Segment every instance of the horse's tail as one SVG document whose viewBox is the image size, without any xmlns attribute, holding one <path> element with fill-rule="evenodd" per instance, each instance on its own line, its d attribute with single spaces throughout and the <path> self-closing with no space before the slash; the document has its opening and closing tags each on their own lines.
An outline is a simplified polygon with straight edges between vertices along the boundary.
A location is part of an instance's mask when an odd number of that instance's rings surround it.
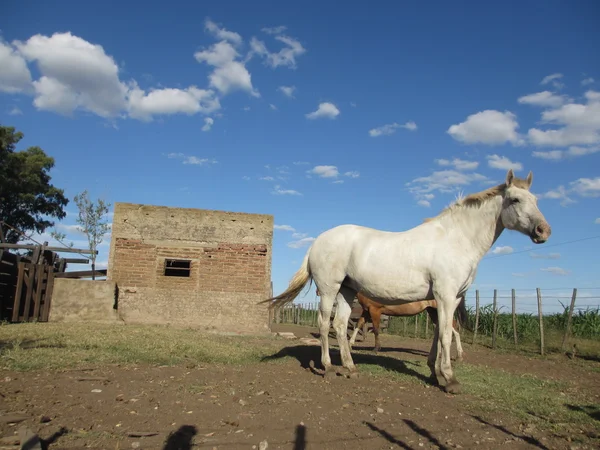
<svg viewBox="0 0 600 450">
<path fill-rule="evenodd" d="M 459 322 L 461 327 L 465 328 L 469 331 L 473 331 L 471 326 L 470 326 L 468 313 L 466 307 L 466 300 L 464 294 L 462 298 L 456 309 Z"/>
<path fill-rule="evenodd" d="M 310 251 L 310 247 L 306 254 L 299 270 L 294 275 L 291 280 L 287 289 L 282 293 L 277 296 L 259 302 L 259 304 L 270 302 L 269 308 L 272 309 L 272 308 L 282 306 L 294 300 L 300 293 L 311 279 L 311 275 L 308 262 Z"/>
</svg>

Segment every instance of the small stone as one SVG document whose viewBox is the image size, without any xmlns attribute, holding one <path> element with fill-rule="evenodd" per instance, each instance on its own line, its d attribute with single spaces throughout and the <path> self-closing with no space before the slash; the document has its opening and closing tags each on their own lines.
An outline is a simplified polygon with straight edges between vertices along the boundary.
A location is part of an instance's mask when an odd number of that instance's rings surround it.
<svg viewBox="0 0 600 450">
<path fill-rule="evenodd" d="M 131 447 L 135 449 L 139 448 L 141 446 L 140 442 L 136 441 L 131 443 Z"/>
<path fill-rule="evenodd" d="M 267 440 L 264 440 L 259 443 L 259 450 L 266 450 L 268 448 L 268 444 Z"/>
<path fill-rule="evenodd" d="M 260 391 L 256 393 L 256 396 L 260 396 L 266 393 L 264 392 L 266 391 Z"/>
<path fill-rule="evenodd" d="M 42 415 L 39 420 L 41 424 L 42 423 L 46 423 L 51 422 L 52 419 L 48 416 L 44 415 Z"/>
<path fill-rule="evenodd" d="M 240 398 L 239 403 L 242 406 L 246 406 L 247 404 L 247 402 L 242 399 L 241 400 Z"/>
<path fill-rule="evenodd" d="M 380 414 L 384 412 L 383 408 L 378 407 L 377 409 L 377 413 L 381 413 Z"/>
<path fill-rule="evenodd" d="M 100 393 L 103 391 L 100 389 L 94 389 L 90 391 L 93 393 Z"/>
</svg>

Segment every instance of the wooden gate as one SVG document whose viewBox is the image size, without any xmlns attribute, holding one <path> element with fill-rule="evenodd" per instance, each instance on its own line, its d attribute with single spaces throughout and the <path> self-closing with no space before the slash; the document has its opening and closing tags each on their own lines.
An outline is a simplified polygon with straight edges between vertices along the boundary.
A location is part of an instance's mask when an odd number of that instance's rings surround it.
<svg viewBox="0 0 600 450">
<path fill-rule="evenodd" d="M 45 264 L 38 264 L 18 262 L 18 271 L 12 315 L 12 322 L 28 322 L 32 321 L 47 322 L 49 316 L 54 278 L 53 267 Z"/>
</svg>

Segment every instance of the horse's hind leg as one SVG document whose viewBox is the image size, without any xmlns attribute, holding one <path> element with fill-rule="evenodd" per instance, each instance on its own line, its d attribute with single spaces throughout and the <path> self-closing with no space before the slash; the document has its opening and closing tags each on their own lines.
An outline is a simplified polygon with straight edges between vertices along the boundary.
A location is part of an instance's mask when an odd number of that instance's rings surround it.
<svg viewBox="0 0 600 450">
<path fill-rule="evenodd" d="M 348 323 L 351 313 L 351 305 L 357 292 L 347 287 L 342 286 L 337 296 L 337 306 L 333 324 L 337 337 L 343 367 L 345 367 L 349 372 L 351 377 L 358 372 L 353 362 L 347 335 Z"/>
<path fill-rule="evenodd" d="M 325 372 L 325 376 L 328 376 L 333 370 L 330 357 L 328 337 L 329 333 L 331 313 L 335 297 L 335 293 L 326 292 L 328 293 L 321 292 L 320 302 L 319 306 L 318 323 L 320 333 L 321 349 L 321 362 Z"/>
<path fill-rule="evenodd" d="M 456 342 L 457 352 L 457 362 L 462 362 L 463 360 L 463 349 L 461 343 L 460 333 L 453 327 L 452 332 L 454 336 Z"/>
<path fill-rule="evenodd" d="M 438 315 L 439 341 L 441 345 L 437 348 L 442 351 L 438 353 L 437 358 L 439 360 L 439 366 L 436 360 L 436 369 L 439 367 L 442 375 L 446 382 L 446 391 L 455 394 L 460 393 L 461 388 L 460 384 L 456 378 L 452 368 L 451 359 L 451 349 L 453 325 L 453 314 L 460 300 L 454 296 L 434 290 L 438 307 Z"/>
<path fill-rule="evenodd" d="M 372 322 L 373 326 L 373 333 L 375 337 L 375 343 L 374 352 L 376 353 L 381 350 L 381 345 L 379 337 L 380 326 L 381 314 L 381 309 L 375 309 L 371 315 Z"/>
<path fill-rule="evenodd" d="M 363 311 L 363 313 L 359 319 L 351 337 L 349 342 L 350 348 L 354 345 L 357 335 L 361 328 L 362 327 L 363 327 L 366 322 L 365 315 L 365 311 Z"/>
</svg>

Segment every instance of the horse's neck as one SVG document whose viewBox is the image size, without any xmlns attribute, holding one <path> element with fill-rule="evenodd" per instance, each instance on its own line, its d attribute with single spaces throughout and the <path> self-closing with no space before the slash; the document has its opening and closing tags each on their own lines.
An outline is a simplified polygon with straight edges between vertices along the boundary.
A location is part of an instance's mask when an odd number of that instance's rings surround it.
<svg viewBox="0 0 600 450">
<path fill-rule="evenodd" d="M 504 229 L 500 219 L 500 215 L 502 206 L 502 197 L 498 196 L 487 201 L 479 207 L 460 207 L 450 215 L 449 219 L 457 230 L 465 239 L 465 244 L 473 250 L 474 254 L 478 261 L 487 253 L 498 238 Z"/>
</svg>

